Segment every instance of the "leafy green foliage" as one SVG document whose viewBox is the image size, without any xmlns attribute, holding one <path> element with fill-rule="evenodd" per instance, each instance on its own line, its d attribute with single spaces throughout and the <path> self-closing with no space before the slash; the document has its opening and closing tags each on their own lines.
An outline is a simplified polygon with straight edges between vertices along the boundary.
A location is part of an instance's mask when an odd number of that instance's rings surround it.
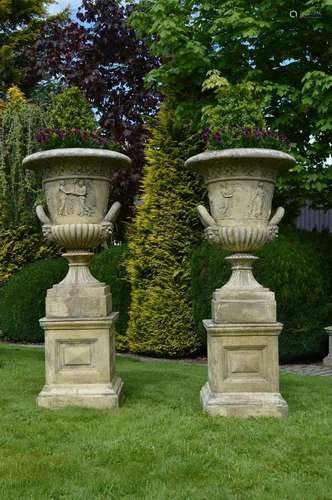
<svg viewBox="0 0 332 500">
<path fill-rule="evenodd" d="M 207 141 L 207 149 L 220 149 L 238 147 L 262 147 L 286 150 L 290 150 L 286 137 L 266 128 L 266 123 L 263 115 L 262 92 L 261 88 L 256 84 L 249 82 L 232 85 L 216 71 L 210 71 L 202 86 L 202 91 L 213 91 L 215 96 L 215 103 L 207 105 L 202 108 L 202 122 L 205 127 L 203 136 Z"/>
<path fill-rule="evenodd" d="M 65 258 L 52 258 L 30 263 L 14 275 L 5 285 L 0 288 L 0 327 L 5 337 L 11 340 L 23 342 L 43 342 L 43 332 L 39 325 L 39 319 L 45 315 L 45 299 L 47 290 L 60 281 L 66 274 L 68 268 Z M 115 327 L 119 333 L 117 348 L 126 348 L 125 334 L 128 320 L 128 303 L 130 296 L 123 266 L 123 260 L 127 251 L 125 246 L 117 246 L 105 251 L 97 255 L 92 259 L 91 270 L 98 279 L 111 286 L 113 302 L 113 310 L 121 312 Z M 13 266 L 22 267 L 22 260 L 18 259 L 10 265 L 13 272 Z M 38 254 L 33 256 L 36 258 L 46 255 L 46 251 L 41 248 Z M 20 247 L 17 241 L 13 249 L 23 248 L 23 243 Z M 0 266 L 0 270 L 4 275 L 4 270 Z"/>
<path fill-rule="evenodd" d="M 241 83 L 232 85 L 225 78 L 221 76 L 219 71 L 216 70 L 207 72 L 207 76 L 202 85 L 202 89 L 204 93 L 208 92 L 213 93 L 214 98 L 212 104 L 205 105 L 202 109 L 202 122 L 203 126 L 211 128 L 214 132 L 218 129 L 223 128 L 231 128 L 236 127 L 243 128 L 262 128 L 266 125 L 264 119 L 262 101 L 262 90 L 258 85 L 252 82 Z"/>
<path fill-rule="evenodd" d="M 36 260 L 58 255 L 59 251 L 54 244 L 47 243 L 41 234 L 40 230 L 36 231 L 35 227 L 24 225 L 8 229 L 0 229 L 0 239 L 1 243 L 0 250 L 0 285 L 6 283 L 13 275 L 27 264 Z"/>
<path fill-rule="evenodd" d="M 48 121 L 51 127 L 57 129 L 79 129 L 93 132 L 97 132 L 97 121 L 89 103 L 78 87 L 68 87 L 63 92 L 54 94 L 51 101 L 48 116 Z"/>
<path fill-rule="evenodd" d="M 129 237 L 129 256 L 127 266 L 132 292 L 128 333 L 130 351 L 175 357 L 196 352 L 199 346 L 199 341 L 193 330 L 190 289 L 190 253 L 201 231 L 196 213 L 196 205 L 202 196 L 201 181 L 196 175 L 184 166 L 185 159 L 196 153 L 200 145 L 198 138 L 185 139 L 188 135 L 188 128 L 174 129 L 174 114 L 164 106 L 151 132 L 152 135 L 146 151 L 147 163 L 142 184 L 142 202 L 138 205 L 135 219 Z"/>
<path fill-rule="evenodd" d="M 262 284 L 275 292 L 277 303 L 277 320 L 285 324 L 279 340 L 280 361 L 303 361 L 309 359 L 321 359 L 327 351 L 327 338 L 324 327 L 332 321 L 332 297 L 331 258 L 329 258 L 332 238 L 329 234 L 321 234 L 292 229 L 288 229 L 283 231 L 276 241 L 258 253 L 261 258 L 258 262 L 255 269 L 255 277 Z M 210 303 L 213 291 L 224 284 L 230 275 L 230 266 L 223 258 L 228 254 L 219 248 L 204 242 L 194 253 L 192 261 L 192 279 L 193 313 L 197 330 L 201 339 L 205 339 L 206 335 L 201 322 L 210 317 Z"/>
<path fill-rule="evenodd" d="M 34 202 L 41 192 L 41 182 L 36 174 L 24 168 L 22 162 L 25 156 L 36 151 L 35 135 L 40 128 L 46 125 L 46 115 L 42 108 L 27 101 L 16 92 L 12 92 L 8 101 L 0 114 L 0 227 L 7 227 L 35 223 Z"/>
<path fill-rule="evenodd" d="M 209 105 L 211 110 L 222 103 L 214 91 L 218 73 L 232 85 L 253 81 L 261 90 L 264 113 L 268 126 L 288 136 L 291 143 L 296 145 L 298 164 L 292 172 L 282 178 L 279 184 L 279 194 L 303 204 L 306 200 L 311 200 L 313 204 L 327 207 L 332 206 L 332 169 L 326 167 L 325 162 L 331 151 L 331 135 L 332 131 L 331 112 L 332 102 L 331 79 L 330 29 L 332 18 L 332 6 L 329 0 L 294 0 L 290 3 L 283 0 L 228 0 L 221 2 L 202 1 L 141 0 L 139 7 L 132 15 L 131 20 L 133 25 L 147 41 L 153 54 L 160 58 L 161 66 L 149 73 L 147 81 L 167 96 L 171 96 L 177 107 L 179 121 L 183 123 L 194 115 L 199 117 L 199 110 Z M 298 18 L 290 17 L 290 10 L 297 10 Z M 208 75 L 203 94 L 201 88 Z M 218 84 L 220 88 L 226 83 L 219 80 Z M 207 91 L 212 90 L 209 96 Z"/>
</svg>

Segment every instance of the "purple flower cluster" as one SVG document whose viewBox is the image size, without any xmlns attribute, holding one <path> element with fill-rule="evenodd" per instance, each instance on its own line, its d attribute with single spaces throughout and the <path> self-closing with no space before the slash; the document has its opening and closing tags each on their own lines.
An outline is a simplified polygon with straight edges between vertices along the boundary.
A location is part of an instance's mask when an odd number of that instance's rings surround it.
<svg viewBox="0 0 332 500">
<path fill-rule="evenodd" d="M 248 147 L 258 147 L 278 149 L 286 151 L 290 150 L 291 146 L 288 141 L 287 136 L 279 133 L 270 129 L 253 128 L 245 127 L 224 127 L 217 130 L 208 128 L 204 129 L 202 133 L 202 138 L 207 144 L 208 149 L 222 149 Z"/>
<path fill-rule="evenodd" d="M 287 143 L 289 138 L 284 134 L 280 134 L 277 132 L 270 129 L 251 128 L 245 127 L 241 127 L 237 128 L 235 127 L 230 129 L 222 128 L 213 133 L 210 128 L 205 128 L 202 133 L 202 137 L 207 140 L 212 139 L 217 142 L 221 142 L 224 136 L 233 136 L 234 138 L 241 139 L 241 138 L 246 139 L 257 138 L 255 139 L 264 138 L 271 138 L 283 142 Z"/>
<path fill-rule="evenodd" d="M 68 129 L 48 128 L 44 128 L 36 135 L 35 140 L 40 146 L 51 145 L 60 148 L 62 143 L 66 147 L 70 147 L 71 144 L 84 147 L 89 147 L 91 146 L 101 148 L 107 148 L 109 141 L 107 138 L 102 137 L 95 133 L 77 128 Z"/>
</svg>

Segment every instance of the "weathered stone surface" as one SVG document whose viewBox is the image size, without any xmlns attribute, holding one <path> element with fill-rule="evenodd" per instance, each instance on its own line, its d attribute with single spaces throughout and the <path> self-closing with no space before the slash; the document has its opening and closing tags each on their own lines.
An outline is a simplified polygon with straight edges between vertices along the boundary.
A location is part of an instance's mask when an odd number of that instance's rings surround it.
<svg viewBox="0 0 332 500">
<path fill-rule="evenodd" d="M 114 323 L 118 315 L 114 313 L 108 317 L 84 319 L 57 319 L 43 318 L 40 322 L 45 332 L 46 378 L 46 384 L 39 396 L 37 401 L 39 406 L 53 408 L 69 405 L 102 408 L 113 408 L 118 406 L 122 395 L 122 382 L 115 372 L 114 345 L 115 327 Z"/>
<path fill-rule="evenodd" d="M 288 416 L 288 405 L 279 393 L 244 393 L 215 393 L 211 391 L 208 382 L 203 387 L 200 394 L 201 402 L 204 411 L 213 416 L 236 417 L 246 418 L 251 417 L 284 417 Z"/>
<path fill-rule="evenodd" d="M 251 325 L 237 324 L 217 324 L 210 320 L 205 320 L 204 325 L 207 332 L 208 340 L 209 381 L 212 392 L 278 392 L 279 386 L 278 343 L 278 337 L 283 326 L 279 323 L 255 324 Z"/>
</svg>

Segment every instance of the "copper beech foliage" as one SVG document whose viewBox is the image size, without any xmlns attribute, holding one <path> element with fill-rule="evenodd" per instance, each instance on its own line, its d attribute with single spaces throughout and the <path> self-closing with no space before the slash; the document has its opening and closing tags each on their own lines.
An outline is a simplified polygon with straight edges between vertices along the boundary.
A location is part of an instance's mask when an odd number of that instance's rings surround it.
<svg viewBox="0 0 332 500">
<path fill-rule="evenodd" d="M 100 124 L 112 139 L 122 144 L 125 151 L 133 160 L 133 167 L 130 172 L 126 171 L 119 174 L 116 183 L 117 191 L 111 194 L 124 203 L 129 215 L 133 198 L 136 192 L 140 171 L 142 167 L 146 134 L 144 123 L 145 117 L 154 115 L 158 106 L 159 100 L 156 92 L 145 88 L 144 83 L 144 76 L 158 64 L 157 60 L 150 56 L 143 40 L 137 38 L 132 28 L 128 25 L 127 20 L 133 8 L 132 6 L 122 6 L 111 0 L 83 0 L 82 5 L 77 13 L 77 21 L 69 19 L 46 22 L 34 46 L 28 50 L 27 59 L 36 61 L 34 67 L 29 66 L 26 70 L 26 80 L 56 79 L 65 85 L 76 86 L 83 91 L 98 115 Z"/>
</svg>

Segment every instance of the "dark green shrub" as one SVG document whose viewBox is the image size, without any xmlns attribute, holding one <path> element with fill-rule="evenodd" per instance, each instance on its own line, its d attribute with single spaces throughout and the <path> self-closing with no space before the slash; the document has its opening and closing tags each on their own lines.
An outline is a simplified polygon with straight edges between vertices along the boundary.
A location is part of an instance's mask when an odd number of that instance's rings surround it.
<svg viewBox="0 0 332 500">
<path fill-rule="evenodd" d="M 128 251 L 126 244 L 120 246 L 114 246 L 109 249 L 104 251 L 93 258 L 91 265 L 91 271 L 96 278 L 110 286 L 112 294 L 112 310 L 119 312 L 119 317 L 116 323 L 116 329 L 117 333 L 116 342 L 116 346 L 117 350 L 127 350 L 127 339 L 126 335 L 128 322 L 128 312 L 130 301 L 130 287 L 126 276 L 125 263 Z"/>
<path fill-rule="evenodd" d="M 275 292 L 278 306 L 277 311 L 277 319 L 285 325 L 279 341 L 280 358 L 282 362 L 318 359 L 323 356 L 327 348 L 327 337 L 323 328 L 331 323 L 331 299 L 332 289 L 331 254 L 332 238 L 329 234 L 315 233 L 293 229 L 288 229 L 283 231 L 275 242 L 257 253 L 261 258 L 255 267 L 255 276 L 260 283 L 268 287 Z M 211 318 L 210 303 L 214 289 L 223 285 L 227 280 L 230 274 L 230 266 L 223 260 L 227 253 L 204 242 L 194 253 L 192 261 L 192 279 L 193 313 L 196 327 L 201 339 L 205 339 L 206 335 L 201 323 L 203 319 Z"/>
<path fill-rule="evenodd" d="M 0 229 L 0 286 L 5 283 L 18 271 L 28 264 L 36 260 L 43 259 L 61 254 L 54 244 L 46 242 L 39 228 L 37 231 L 35 227 L 25 225 L 21 225 L 16 227 L 5 229 Z"/>
<path fill-rule="evenodd" d="M 45 298 L 47 289 L 62 279 L 66 273 L 67 267 L 65 259 L 60 258 L 37 261 L 29 264 L 20 271 L 15 274 L 4 286 L 0 288 L 0 326 L 3 336 L 7 339 L 25 343 L 43 342 L 43 332 L 39 325 L 39 319 L 45 315 Z"/>
<path fill-rule="evenodd" d="M 39 319 L 45 315 L 45 298 L 47 289 L 61 280 L 67 272 L 67 262 L 62 258 L 41 260 L 28 265 L 12 277 L 0 290 L 0 327 L 5 338 L 11 340 L 19 342 L 43 342 L 43 332 L 39 325 Z M 127 326 L 129 294 L 129 288 L 124 278 L 124 269 L 122 261 L 126 254 L 127 250 L 125 246 L 113 247 L 95 256 L 92 260 L 91 269 L 95 276 L 100 280 L 111 286 L 113 299 L 113 310 L 121 312 L 116 327 L 119 334 L 119 347 L 124 349 L 125 345 L 123 339 Z"/>
</svg>

